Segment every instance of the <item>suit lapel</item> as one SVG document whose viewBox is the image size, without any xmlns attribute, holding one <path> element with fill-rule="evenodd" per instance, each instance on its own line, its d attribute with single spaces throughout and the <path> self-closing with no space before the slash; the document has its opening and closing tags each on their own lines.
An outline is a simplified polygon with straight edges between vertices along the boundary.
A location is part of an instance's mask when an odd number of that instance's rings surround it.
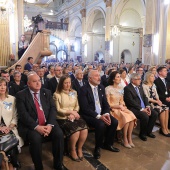
<svg viewBox="0 0 170 170">
<path fill-rule="evenodd" d="M 138 97 L 139 99 L 139 97 L 133 85 L 131 83 L 130 85 L 131 89 L 133 92 L 134 95 L 135 93 Z M 141 94 L 141 93 L 140 92 L 140 94 Z"/>
<path fill-rule="evenodd" d="M 88 83 L 87 87 L 89 88 L 87 88 L 89 92 L 89 94 L 94 103 L 95 103 L 94 99 L 93 92 L 90 85 Z"/>
<path fill-rule="evenodd" d="M 40 97 L 41 105 L 43 109 L 45 115 L 45 107 L 47 103 L 46 99 L 45 95 L 46 96 L 45 92 L 42 91 L 42 88 L 40 91 Z"/>
<path fill-rule="evenodd" d="M 37 112 L 34 102 L 31 92 L 30 93 L 29 89 L 27 89 L 27 96 L 28 100 L 27 103 L 28 101 L 33 109 L 34 109 L 35 113 Z"/>
<path fill-rule="evenodd" d="M 101 90 L 100 86 L 98 86 L 98 94 L 100 102 L 100 106 L 102 107 L 102 94 L 103 96 L 102 92 L 102 88 Z"/>
</svg>

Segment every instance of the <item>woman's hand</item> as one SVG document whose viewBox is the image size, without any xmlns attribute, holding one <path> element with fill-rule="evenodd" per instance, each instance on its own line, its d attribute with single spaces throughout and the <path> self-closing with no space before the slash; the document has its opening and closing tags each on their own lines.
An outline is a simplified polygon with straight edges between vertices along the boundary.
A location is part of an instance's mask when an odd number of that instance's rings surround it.
<svg viewBox="0 0 170 170">
<path fill-rule="evenodd" d="M 68 121 L 69 120 L 73 122 L 75 119 L 74 115 L 72 114 L 71 113 L 68 117 Z"/>
<path fill-rule="evenodd" d="M 120 105 L 119 107 L 123 112 L 125 109 L 126 108 L 122 105 Z"/>
<path fill-rule="evenodd" d="M 4 126 L 2 127 L 0 127 L 0 131 L 5 134 L 7 134 L 12 130 L 8 127 Z"/>
<path fill-rule="evenodd" d="M 157 100 L 157 104 L 160 106 L 162 106 L 162 102 L 159 100 Z"/>
<path fill-rule="evenodd" d="M 78 111 L 72 111 L 71 115 L 72 113 L 77 121 L 80 117 L 80 115 L 76 112 Z"/>
</svg>

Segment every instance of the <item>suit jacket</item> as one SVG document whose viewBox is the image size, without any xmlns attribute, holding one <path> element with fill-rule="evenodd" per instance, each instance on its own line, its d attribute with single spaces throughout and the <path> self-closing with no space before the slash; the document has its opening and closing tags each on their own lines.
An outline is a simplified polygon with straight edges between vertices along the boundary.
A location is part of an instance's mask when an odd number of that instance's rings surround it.
<svg viewBox="0 0 170 170">
<path fill-rule="evenodd" d="M 91 87 L 89 83 L 87 83 L 87 84 L 81 87 L 80 90 L 80 94 L 78 96 L 79 103 L 80 109 L 80 113 L 85 119 L 89 119 L 87 118 L 90 117 L 97 118 L 95 117 L 99 114 L 95 112 L 95 102 L 93 94 Z M 102 85 L 98 85 L 98 92 L 101 108 L 101 115 L 106 113 L 110 113 L 110 108 L 106 98 L 105 91 L 104 87 Z"/>
<path fill-rule="evenodd" d="M 166 83 L 167 86 L 165 86 L 165 85 L 161 79 L 160 78 L 159 76 L 154 82 L 156 86 L 158 95 L 159 95 L 159 99 L 165 104 L 166 102 L 166 98 L 170 96 L 170 92 L 168 86 L 168 83 Z M 168 93 L 169 94 L 165 94 L 166 90 Z"/>
<path fill-rule="evenodd" d="M 18 131 L 20 136 L 23 137 L 24 141 L 26 139 L 27 133 L 30 130 L 34 130 L 34 128 L 38 125 L 37 118 L 38 120 L 36 107 L 34 101 L 29 89 L 28 88 L 24 90 L 17 93 L 16 98 L 16 104 L 18 116 Z M 55 105 L 53 99 L 49 90 L 45 89 L 42 88 L 40 91 L 40 99 L 43 111 L 44 111 L 45 118 L 46 120 L 46 124 L 56 125 L 56 115 L 57 113 Z"/>
<path fill-rule="evenodd" d="M 77 79 L 74 79 L 72 82 L 72 87 L 76 92 L 77 90 L 77 94 L 81 93 L 80 92 L 80 89 L 81 87 Z M 82 78 L 83 86 L 87 84 L 89 82 L 87 81 L 83 79 Z"/>
<path fill-rule="evenodd" d="M 84 80 L 88 81 L 88 74 L 85 74 L 83 77 Z"/>
<path fill-rule="evenodd" d="M 101 84 L 105 87 L 109 86 L 108 85 L 108 77 L 105 76 L 107 75 L 103 75 L 101 78 Z"/>
<path fill-rule="evenodd" d="M 25 74 L 21 73 L 21 82 L 22 80 L 25 84 L 26 86 L 27 84 L 27 76 Z M 10 82 L 14 81 L 14 78 L 12 74 L 10 77 Z"/>
<path fill-rule="evenodd" d="M 20 81 L 20 85 L 16 84 L 14 80 L 13 82 L 9 82 L 9 94 L 13 96 L 15 96 L 17 92 L 18 92 L 24 89 L 25 87 L 26 89 L 25 83 L 22 81 Z"/>
<path fill-rule="evenodd" d="M 72 75 L 71 73 L 70 78 L 71 76 L 71 81 L 74 81 L 76 79 L 73 73 Z"/>
<path fill-rule="evenodd" d="M 44 88 L 48 89 L 49 79 L 47 77 L 43 77 L 44 83 L 44 85 L 42 82 L 42 88 Z M 40 79 L 41 79 L 41 78 L 40 77 Z"/>
<path fill-rule="evenodd" d="M 58 83 L 56 79 L 56 77 L 54 77 L 50 79 L 48 84 L 48 88 L 51 92 L 52 96 L 54 92 L 55 92 L 58 85 Z"/>
<path fill-rule="evenodd" d="M 124 90 L 124 100 L 126 104 L 127 108 L 128 106 L 128 109 L 132 110 L 131 109 L 141 110 L 142 109 L 141 104 L 140 98 L 139 97 L 135 89 L 131 83 L 125 87 Z M 143 101 L 146 107 L 147 106 L 149 105 L 148 99 L 145 94 L 143 90 L 143 87 L 141 86 L 140 85 L 139 90 L 140 94 Z"/>
<path fill-rule="evenodd" d="M 26 70 L 31 71 L 32 67 L 33 66 L 29 63 L 27 63 L 26 65 L 25 63 L 24 70 Z"/>
</svg>

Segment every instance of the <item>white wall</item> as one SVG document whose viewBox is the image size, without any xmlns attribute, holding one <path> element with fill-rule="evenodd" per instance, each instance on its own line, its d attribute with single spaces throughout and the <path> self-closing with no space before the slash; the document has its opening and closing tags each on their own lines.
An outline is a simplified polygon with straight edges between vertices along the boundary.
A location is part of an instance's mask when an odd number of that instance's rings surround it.
<svg viewBox="0 0 170 170">
<path fill-rule="evenodd" d="M 119 58 L 121 58 L 121 54 L 123 51 L 123 50 L 127 49 L 131 52 L 132 56 L 132 61 L 126 61 L 129 62 L 134 62 L 137 60 L 135 59 L 139 57 L 139 34 L 126 32 L 121 32 L 120 36 L 119 45 Z M 132 45 L 134 41 L 135 45 L 134 46 Z"/>
</svg>

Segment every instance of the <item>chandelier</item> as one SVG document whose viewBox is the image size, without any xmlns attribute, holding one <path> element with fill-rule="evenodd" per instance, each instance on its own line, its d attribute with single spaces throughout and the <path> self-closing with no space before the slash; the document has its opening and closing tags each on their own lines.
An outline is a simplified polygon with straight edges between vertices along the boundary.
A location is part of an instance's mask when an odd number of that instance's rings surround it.
<svg viewBox="0 0 170 170">
<path fill-rule="evenodd" d="M 29 19 L 27 15 L 25 15 L 24 18 L 24 26 L 25 32 L 29 31 L 33 29 L 31 26 L 32 25 L 32 21 Z"/>
<path fill-rule="evenodd" d="M 15 8 L 13 1 L 14 0 L 0 0 L 0 12 L 2 12 L 2 14 L 6 15 L 7 13 L 11 14 L 14 13 L 14 6 Z"/>
<path fill-rule="evenodd" d="M 87 33 L 85 33 L 82 38 L 82 43 L 84 44 L 88 43 L 86 42 L 89 41 L 89 35 L 88 37 Z"/>
<path fill-rule="evenodd" d="M 112 36 L 116 37 L 120 35 L 120 28 L 119 30 L 118 25 L 114 25 L 112 29 Z"/>
</svg>

